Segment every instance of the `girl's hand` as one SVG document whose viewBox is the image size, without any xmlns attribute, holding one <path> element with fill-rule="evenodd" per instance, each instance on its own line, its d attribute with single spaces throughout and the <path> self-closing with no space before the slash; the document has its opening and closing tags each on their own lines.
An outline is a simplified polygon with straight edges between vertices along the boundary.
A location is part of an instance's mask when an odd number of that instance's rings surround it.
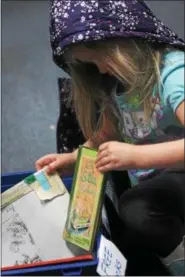
<svg viewBox="0 0 185 277">
<path fill-rule="evenodd" d="M 57 171 L 64 174 L 64 175 L 73 173 L 74 167 L 76 161 L 74 153 L 67 153 L 65 154 L 51 154 L 44 156 L 38 160 L 36 161 L 35 166 L 37 170 L 40 170 L 47 166 L 48 167 L 47 172 L 49 174 L 53 173 L 53 172 Z"/>
<path fill-rule="evenodd" d="M 104 143 L 100 145 L 97 159 L 96 164 L 97 169 L 101 172 L 105 172 L 113 170 L 123 170 L 127 169 L 134 168 L 134 152 L 136 148 L 135 149 L 136 146 L 130 144 L 113 141 L 105 143 Z"/>
</svg>

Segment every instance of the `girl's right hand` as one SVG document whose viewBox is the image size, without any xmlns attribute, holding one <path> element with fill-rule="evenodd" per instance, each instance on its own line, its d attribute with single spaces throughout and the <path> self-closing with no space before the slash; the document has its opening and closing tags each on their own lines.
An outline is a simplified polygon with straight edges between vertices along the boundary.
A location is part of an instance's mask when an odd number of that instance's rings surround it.
<svg viewBox="0 0 185 277">
<path fill-rule="evenodd" d="M 66 153 L 62 154 L 49 154 L 43 157 L 36 161 L 35 166 L 37 170 L 40 170 L 47 166 L 47 172 L 48 174 L 52 174 L 53 172 L 57 171 L 65 175 L 72 174 L 73 174 L 75 163 L 76 162 L 75 155 L 74 153 Z"/>
</svg>

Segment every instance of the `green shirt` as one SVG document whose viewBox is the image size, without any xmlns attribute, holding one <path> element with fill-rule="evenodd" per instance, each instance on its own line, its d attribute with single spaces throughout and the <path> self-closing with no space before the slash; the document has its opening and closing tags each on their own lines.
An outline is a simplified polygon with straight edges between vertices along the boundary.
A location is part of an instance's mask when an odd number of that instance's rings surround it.
<svg viewBox="0 0 185 277">
<path fill-rule="evenodd" d="M 161 82 L 163 85 L 157 90 L 153 89 L 152 101 L 154 105 L 154 111 L 148 125 L 144 121 L 144 111 L 143 106 L 138 106 L 138 101 L 137 95 L 132 98 L 126 94 L 116 95 L 116 101 L 120 109 L 122 117 L 119 125 L 125 142 L 135 144 L 152 144 L 176 140 L 184 138 L 184 127 L 179 122 L 175 114 L 177 108 L 184 100 L 184 52 L 180 51 L 173 51 L 164 55 L 164 65 L 161 71 Z M 132 184 L 135 185 L 155 171 L 153 168 L 148 170 L 129 170 L 129 174 Z"/>
</svg>

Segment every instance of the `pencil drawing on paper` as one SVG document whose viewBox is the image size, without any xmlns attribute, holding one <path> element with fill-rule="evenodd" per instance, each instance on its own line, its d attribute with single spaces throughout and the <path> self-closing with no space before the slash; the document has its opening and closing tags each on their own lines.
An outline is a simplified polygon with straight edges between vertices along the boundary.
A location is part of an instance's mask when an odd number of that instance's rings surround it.
<svg viewBox="0 0 185 277">
<path fill-rule="evenodd" d="M 2 267 L 9 266 L 25 264 L 28 264 L 42 261 L 42 259 L 38 253 L 39 252 L 36 246 L 33 238 L 31 234 L 28 230 L 25 224 L 21 219 L 19 215 L 15 210 L 12 204 L 2 209 L 2 238 L 3 236 L 2 245 Z"/>
</svg>

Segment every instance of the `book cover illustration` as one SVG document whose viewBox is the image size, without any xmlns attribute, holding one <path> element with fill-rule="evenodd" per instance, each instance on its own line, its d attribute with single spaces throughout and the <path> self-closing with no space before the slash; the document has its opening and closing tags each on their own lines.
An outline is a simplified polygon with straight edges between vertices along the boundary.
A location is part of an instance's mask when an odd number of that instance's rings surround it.
<svg viewBox="0 0 185 277">
<path fill-rule="evenodd" d="M 46 167 L 44 170 L 38 171 L 32 175 L 25 179 L 25 182 L 32 187 L 32 188 L 36 193 L 40 200 L 44 201 L 48 201 L 51 200 L 56 197 L 64 194 L 66 191 L 65 185 L 63 183 L 60 177 L 56 172 L 52 174 L 48 175 L 46 172 Z"/>
<path fill-rule="evenodd" d="M 53 175 L 48 175 L 46 172 L 46 168 L 43 169 L 29 176 L 14 186 L 2 193 L 1 202 L 1 208 L 3 208 L 16 201 L 28 193 L 32 191 L 36 191 L 35 192 L 41 201 L 51 200 L 52 199 L 57 196 L 64 194 L 66 191 L 65 187 L 61 179 L 57 173 L 51 174 Z"/>
<path fill-rule="evenodd" d="M 88 251 L 92 251 L 93 246 L 98 225 L 102 199 L 103 195 L 104 179 L 104 175 L 99 172 L 95 167 L 95 163 L 97 156 L 97 150 L 91 149 L 84 147 L 80 147 L 76 165 L 75 172 L 69 206 L 68 216 L 63 234 L 63 238 L 68 241 Z"/>
</svg>

